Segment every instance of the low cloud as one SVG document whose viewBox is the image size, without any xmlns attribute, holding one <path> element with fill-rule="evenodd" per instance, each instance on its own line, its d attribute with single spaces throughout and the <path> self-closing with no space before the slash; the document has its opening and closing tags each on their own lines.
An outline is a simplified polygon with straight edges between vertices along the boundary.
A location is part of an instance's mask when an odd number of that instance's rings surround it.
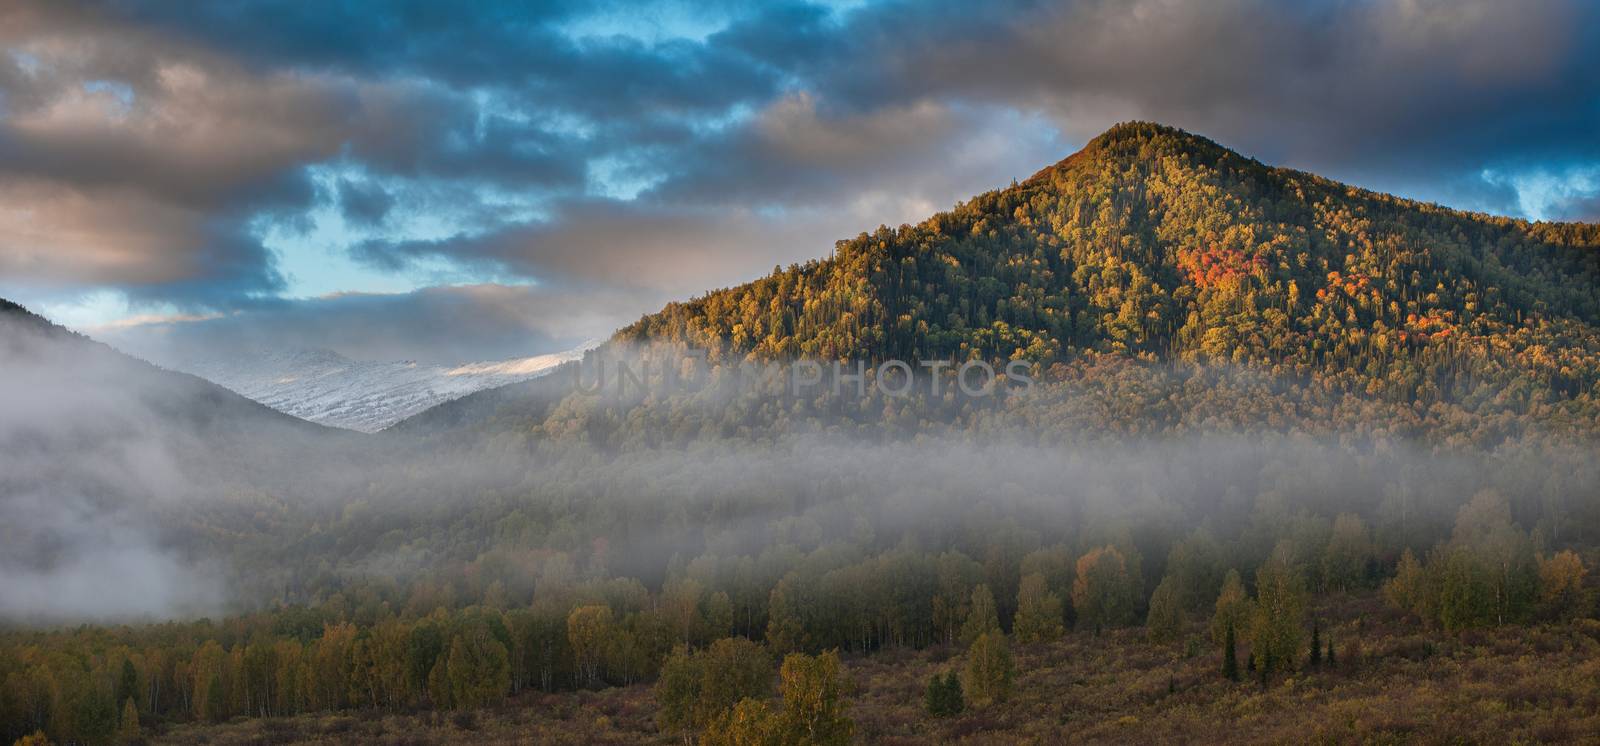
<svg viewBox="0 0 1600 746">
<path fill-rule="evenodd" d="M 24 530 L 73 547 L 58 562 L 42 569 L 7 566 L 0 567 L 0 618 L 40 621 L 159 619 L 200 616 L 217 612 L 224 605 L 224 573 L 218 568 L 197 567 L 180 553 L 154 543 L 142 527 L 121 525 L 103 518 L 68 524 L 43 522 L 37 517 L 28 517 Z"/>
<path fill-rule="evenodd" d="M 49 334 L 11 314 L 0 314 L 0 344 L 6 352 L 0 371 L 0 505 L 0 616 L 33 620 L 157 618 L 212 613 L 226 601 L 220 568 L 200 565 L 165 541 L 159 516 L 164 507 L 203 495 L 216 486 L 198 484 L 182 456 L 184 445 L 165 437 L 160 424 L 171 419 L 161 408 L 173 406 L 183 382 L 158 381 L 101 346 Z"/>
<path fill-rule="evenodd" d="M 134 355 L 165 364 L 279 350 L 326 349 L 356 360 L 386 361 L 405 360 L 448 365 L 564 351 L 592 338 L 603 337 L 634 318 L 618 310 L 631 305 L 609 291 L 574 292 L 526 286 L 484 285 L 430 288 L 403 294 L 347 294 L 304 300 L 278 302 L 222 316 L 170 318 L 150 317 L 140 324 L 109 326 L 91 330 L 97 338 Z"/>
</svg>

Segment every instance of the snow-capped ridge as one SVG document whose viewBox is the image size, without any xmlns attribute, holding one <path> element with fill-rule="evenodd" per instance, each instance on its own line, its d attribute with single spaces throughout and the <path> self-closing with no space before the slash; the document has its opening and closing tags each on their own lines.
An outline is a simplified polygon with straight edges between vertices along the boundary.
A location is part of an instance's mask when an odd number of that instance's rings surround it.
<svg viewBox="0 0 1600 746">
<path fill-rule="evenodd" d="M 599 345 L 600 340 L 592 340 L 572 350 L 562 352 L 495 362 L 472 363 L 458 366 L 446 372 L 447 376 L 533 376 L 544 372 L 563 363 L 581 360 L 585 352 Z"/>
<path fill-rule="evenodd" d="M 601 342 L 594 339 L 572 350 L 521 358 L 450 365 L 421 364 L 413 360 L 378 362 L 353 360 L 328 349 L 265 350 L 256 355 L 176 362 L 169 367 L 198 375 L 280 411 L 312 422 L 364 432 L 375 432 L 433 406 L 482 390 L 527 380 L 547 373 L 563 363 L 581 359 L 584 353 Z"/>
</svg>

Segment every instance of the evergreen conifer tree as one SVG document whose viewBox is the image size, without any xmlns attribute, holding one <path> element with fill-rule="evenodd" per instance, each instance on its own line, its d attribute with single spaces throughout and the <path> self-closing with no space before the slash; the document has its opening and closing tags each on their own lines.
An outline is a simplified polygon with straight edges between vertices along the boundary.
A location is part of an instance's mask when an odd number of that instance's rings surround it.
<svg viewBox="0 0 1600 746">
<path fill-rule="evenodd" d="M 1236 634 L 1233 626 L 1229 624 L 1225 633 L 1223 674 L 1229 681 L 1239 681 L 1239 667 L 1236 648 Z"/>
</svg>

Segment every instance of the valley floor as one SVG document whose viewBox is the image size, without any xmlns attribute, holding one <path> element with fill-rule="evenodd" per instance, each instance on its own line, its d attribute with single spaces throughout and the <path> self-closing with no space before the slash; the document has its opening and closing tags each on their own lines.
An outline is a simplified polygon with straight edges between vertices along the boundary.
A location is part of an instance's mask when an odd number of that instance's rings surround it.
<svg viewBox="0 0 1600 746">
<path fill-rule="evenodd" d="M 850 712 L 861 742 L 889 744 L 940 743 L 1473 743 L 1592 742 L 1600 728 L 1600 621 L 1589 621 L 1444 634 L 1398 619 L 1374 597 L 1324 599 L 1322 613 L 1335 645 L 1337 663 L 1276 680 L 1265 688 L 1256 680 L 1233 684 L 1220 677 L 1216 649 L 1197 640 L 1159 648 L 1144 641 L 1142 627 L 1105 633 L 1073 632 L 1057 643 L 1016 648 L 1016 688 L 1008 701 L 945 719 L 930 719 L 922 707 L 928 677 L 960 663 L 955 648 L 884 652 L 845 660 L 855 688 Z M 183 726 L 151 735 L 154 742 L 217 745 L 276 743 L 546 743 L 563 744 L 682 743 L 656 728 L 651 687 L 644 685 L 593 692 L 519 695 L 498 708 L 470 713 L 383 714 L 375 712 Z"/>
</svg>

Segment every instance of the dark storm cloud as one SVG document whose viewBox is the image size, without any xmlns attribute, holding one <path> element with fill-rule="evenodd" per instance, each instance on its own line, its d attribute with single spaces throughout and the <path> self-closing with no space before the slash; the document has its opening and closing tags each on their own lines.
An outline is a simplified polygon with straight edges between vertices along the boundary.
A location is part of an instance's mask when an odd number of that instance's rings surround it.
<svg viewBox="0 0 1600 746">
<path fill-rule="evenodd" d="M 1513 213 L 1528 207 L 1518 173 L 1562 173 L 1600 161 L 1600 6 L 1581 0 L 1307 0 L 1124 0 L 871 2 L 842 12 L 812 3 L 570 2 L 441 4 L 408 2 L 52 3 L 22 0 L 0 10 L 0 198 L 0 272 L 11 286 L 121 289 L 137 301 L 213 310 L 260 309 L 313 267 L 282 268 L 260 241 L 263 226 L 288 226 L 310 236 L 312 211 L 329 206 L 360 233 L 345 250 L 379 271 L 411 272 L 424 260 L 490 276 L 533 279 L 606 317 L 631 317 L 666 299 L 747 278 L 776 264 L 824 255 L 836 238 L 912 220 L 1051 163 L 1114 122 L 1141 117 L 1183 126 L 1262 159 L 1454 205 Z M 1579 187 L 1543 201 L 1549 218 L 1593 218 L 1595 195 Z M 309 314 L 347 307 L 322 301 L 273 301 Z M 396 226 L 451 215 L 419 240 Z M 385 303 L 421 303 L 422 295 L 398 295 Z"/>
<path fill-rule="evenodd" d="M 1047 113 L 1069 134 L 1086 138 L 1117 119 L 1148 118 L 1183 126 L 1263 157 L 1355 178 L 1378 179 L 1391 188 L 1437 190 L 1442 180 L 1471 176 L 1485 166 L 1600 158 L 1600 70 L 1592 52 L 1600 43 L 1600 6 L 1578 0 L 1359 2 L 1232 0 L 1197 2 L 1087 0 L 1063 3 L 991 3 L 972 11 L 957 3 L 880 4 L 854 15 L 843 49 L 800 63 L 836 103 L 866 110 L 928 98 L 991 101 Z"/>
</svg>

